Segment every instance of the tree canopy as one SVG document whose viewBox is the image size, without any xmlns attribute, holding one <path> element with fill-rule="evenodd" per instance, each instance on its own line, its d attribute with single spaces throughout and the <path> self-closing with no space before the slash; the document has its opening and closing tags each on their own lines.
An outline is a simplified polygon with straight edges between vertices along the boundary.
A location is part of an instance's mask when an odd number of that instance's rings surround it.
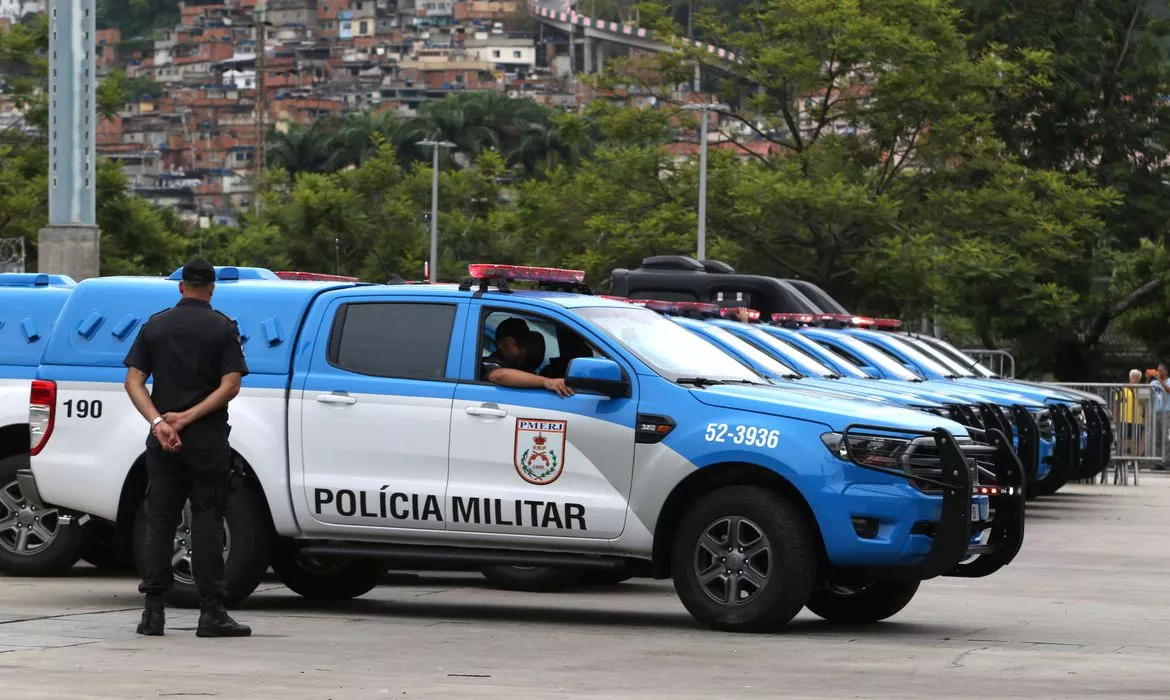
<svg viewBox="0 0 1170 700">
<path fill-rule="evenodd" d="M 166 273 L 196 250 L 214 261 L 384 278 L 389 273 L 419 279 L 429 249 L 431 152 L 417 142 L 442 138 L 456 145 L 441 157 L 439 187 L 440 275 L 458 279 L 469 262 L 484 260 L 579 267 L 604 292 L 610 272 L 654 254 L 694 254 L 697 223 L 697 114 L 683 111 L 677 85 L 690 81 L 699 63 L 704 87 L 720 104 L 708 161 L 708 254 L 746 272 L 811 280 L 857 312 L 935 321 L 966 342 L 1016 349 L 1022 369 L 1077 380 L 1095 375 L 1106 330 L 1120 328 L 1165 351 L 1170 305 L 1166 282 L 1167 198 L 1161 196 L 1170 139 L 1163 88 L 1168 82 L 1163 27 L 1142 2 L 1015 3 L 1002 0 L 760 0 L 750 3 L 639 4 L 641 20 L 667 39 L 681 34 L 690 9 L 693 34 L 737 52 L 732 62 L 676 41 L 675 52 L 610 60 L 591 84 L 601 98 L 574 113 L 492 93 L 463 93 L 425 104 L 412 119 L 385 112 L 356 112 L 269 134 L 270 163 L 259 213 L 244 212 L 239 226 L 185 230 L 173 215 L 131 195 L 115 165 L 99 165 L 99 218 L 103 228 L 103 272 Z M 0 234 L 35 238 L 45 206 L 45 140 L 0 137 Z M 35 24 L 0 32 L 6 92 L 24 101 L 34 134 L 43 123 L 43 27 Z M 154 86 L 113 75 L 103 88 L 104 103 Z M 654 96 L 655 110 L 621 105 L 622 95 Z M 626 13 L 626 5 L 598 3 L 605 12 Z"/>
</svg>

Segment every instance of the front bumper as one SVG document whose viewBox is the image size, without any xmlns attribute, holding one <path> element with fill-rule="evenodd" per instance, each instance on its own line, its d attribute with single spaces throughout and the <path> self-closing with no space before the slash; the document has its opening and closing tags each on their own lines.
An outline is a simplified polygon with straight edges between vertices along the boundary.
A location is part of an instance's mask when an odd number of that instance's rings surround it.
<svg viewBox="0 0 1170 700">
<path fill-rule="evenodd" d="M 970 431 L 984 442 L 959 443 L 948 430 L 938 428 L 928 433 L 919 433 L 921 438 L 932 438 L 938 456 L 914 457 L 902 469 L 862 464 L 849 453 L 849 461 L 862 468 L 900 477 L 941 495 L 942 502 L 938 521 L 930 531 L 931 544 L 927 553 L 911 565 L 844 567 L 850 574 L 872 579 L 881 578 L 923 580 L 941 576 L 974 577 L 986 576 L 1009 564 L 1018 553 L 1023 543 L 1026 477 L 1024 469 L 1012 446 L 1010 439 L 997 429 Z M 844 444 L 850 444 L 850 434 L 891 430 L 880 426 L 850 425 L 843 433 Z M 972 512 L 983 497 L 988 500 L 988 520 L 973 521 Z"/>
</svg>

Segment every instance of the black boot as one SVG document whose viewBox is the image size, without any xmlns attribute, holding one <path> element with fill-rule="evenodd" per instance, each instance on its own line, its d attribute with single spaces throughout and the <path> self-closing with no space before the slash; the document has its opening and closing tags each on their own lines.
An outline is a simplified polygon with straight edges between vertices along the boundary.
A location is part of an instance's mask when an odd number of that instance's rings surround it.
<svg viewBox="0 0 1170 700">
<path fill-rule="evenodd" d="M 197 637 L 244 637 L 252 635 L 250 627 L 238 623 L 230 617 L 222 604 L 211 604 L 202 608 L 196 633 Z"/>
<path fill-rule="evenodd" d="M 164 633 L 165 619 L 164 604 L 162 599 L 147 598 L 141 620 L 137 628 L 137 633 L 141 635 L 152 636 L 162 636 Z"/>
</svg>

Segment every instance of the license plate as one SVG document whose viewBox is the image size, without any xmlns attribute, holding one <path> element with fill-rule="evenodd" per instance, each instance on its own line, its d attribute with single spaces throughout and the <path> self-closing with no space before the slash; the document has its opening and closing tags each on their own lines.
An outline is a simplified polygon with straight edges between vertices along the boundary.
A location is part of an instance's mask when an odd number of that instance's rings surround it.
<svg viewBox="0 0 1170 700">
<path fill-rule="evenodd" d="M 971 522 L 980 522 L 989 519 L 989 505 L 986 501 L 982 502 L 976 501 L 971 503 Z"/>
</svg>

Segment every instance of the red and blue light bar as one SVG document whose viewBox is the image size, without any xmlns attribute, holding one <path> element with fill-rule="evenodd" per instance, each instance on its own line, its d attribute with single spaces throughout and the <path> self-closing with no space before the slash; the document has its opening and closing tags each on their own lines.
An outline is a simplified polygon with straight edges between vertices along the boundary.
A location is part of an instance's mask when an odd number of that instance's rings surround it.
<svg viewBox="0 0 1170 700">
<path fill-rule="evenodd" d="M 761 312 L 755 309 L 751 309 L 746 307 L 722 307 L 719 312 L 723 318 L 735 320 L 740 320 L 741 313 L 746 313 L 749 322 L 758 322 L 761 317 Z"/>
<path fill-rule="evenodd" d="M 787 324 L 798 324 L 811 325 L 817 321 L 817 317 L 815 314 L 801 313 L 773 313 L 770 318 L 774 323 Z"/>
<path fill-rule="evenodd" d="M 585 271 L 544 267 L 490 264 L 470 264 L 468 267 L 470 278 L 481 280 L 491 279 L 513 281 L 546 282 L 573 284 L 583 284 L 585 280 Z"/>
</svg>

